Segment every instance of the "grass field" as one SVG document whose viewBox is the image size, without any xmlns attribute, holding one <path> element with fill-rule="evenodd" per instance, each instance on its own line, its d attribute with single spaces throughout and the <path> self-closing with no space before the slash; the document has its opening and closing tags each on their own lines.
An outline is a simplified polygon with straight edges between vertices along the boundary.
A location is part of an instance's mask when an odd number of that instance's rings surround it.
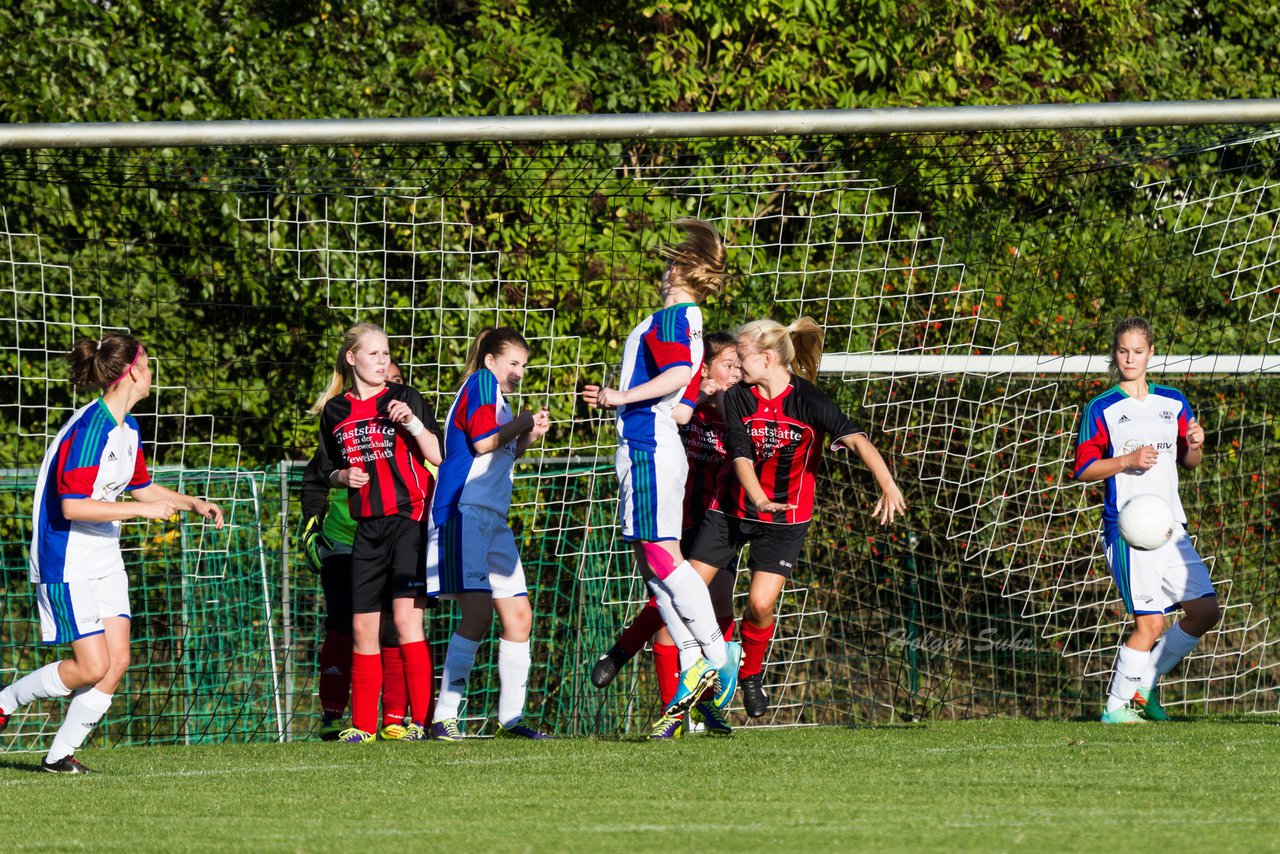
<svg viewBox="0 0 1280 854">
<path fill-rule="evenodd" d="M 1106 727 L 1099 724 L 1002 720 L 872 727 L 742 731 L 729 741 L 696 736 L 672 743 L 571 739 L 545 743 L 476 740 L 461 744 L 274 745 L 86 750 L 80 756 L 97 774 L 72 779 L 35 773 L 39 754 L 0 756 L 0 838 L 5 849 L 336 851 L 521 850 L 754 851 L 975 849 L 1028 851 L 1100 849 L 1159 852 L 1190 845 L 1209 850 L 1280 850 L 1280 722 L 1262 718 Z"/>
</svg>

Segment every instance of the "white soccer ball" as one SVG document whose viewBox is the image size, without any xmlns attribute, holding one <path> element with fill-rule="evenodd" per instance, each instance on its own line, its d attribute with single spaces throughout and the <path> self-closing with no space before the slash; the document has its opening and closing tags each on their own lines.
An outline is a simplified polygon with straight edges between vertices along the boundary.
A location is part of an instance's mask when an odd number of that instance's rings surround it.
<svg viewBox="0 0 1280 854">
<path fill-rule="evenodd" d="M 1120 533 L 1130 546 L 1143 550 L 1154 550 L 1166 544 L 1173 534 L 1175 521 L 1170 505 L 1160 497 L 1152 494 L 1144 494 L 1133 497 L 1124 504 L 1119 513 L 1118 521 Z"/>
</svg>

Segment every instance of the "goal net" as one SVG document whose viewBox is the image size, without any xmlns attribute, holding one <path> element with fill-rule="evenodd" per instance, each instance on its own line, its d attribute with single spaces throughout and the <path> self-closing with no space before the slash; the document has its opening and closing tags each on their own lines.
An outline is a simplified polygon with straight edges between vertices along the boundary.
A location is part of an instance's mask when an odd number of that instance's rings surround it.
<svg viewBox="0 0 1280 854">
<path fill-rule="evenodd" d="M 771 138 L 11 151 L 0 154 L 0 383 L 0 664 L 3 682 L 59 654 L 40 646 L 26 564 L 34 472 L 51 437 L 86 396 L 70 389 L 64 355 L 75 338 L 124 328 L 143 339 L 157 366 L 156 392 L 137 411 L 156 475 L 186 491 L 211 495 L 230 511 L 223 533 L 199 522 L 125 524 L 124 544 L 133 586 L 135 661 L 100 737 L 111 743 L 307 737 L 317 722 L 316 647 L 324 627 L 319 582 L 296 557 L 300 468 L 316 445 L 316 423 L 304 411 L 324 384 L 343 329 L 361 319 L 383 324 L 405 375 L 443 418 L 459 382 L 466 349 L 479 329 L 498 323 L 521 329 L 533 349 L 519 405 L 549 405 L 555 425 L 545 441 L 519 463 L 511 519 L 525 560 L 535 617 L 529 716 L 562 733 L 634 733 L 657 712 L 653 670 L 643 655 L 605 692 L 591 688 L 586 672 L 647 595 L 616 527 L 613 423 L 579 404 L 580 386 L 616 375 L 627 330 L 656 306 L 661 264 L 652 251 L 686 214 L 713 221 L 728 242 L 733 286 L 703 308 L 707 330 L 731 330 L 748 319 L 814 317 L 827 331 L 821 384 L 884 451 L 911 505 L 906 519 L 883 530 L 869 519 L 875 484 L 847 457 L 828 458 L 804 555 L 782 598 L 764 675 L 773 708 L 756 726 L 1016 714 L 1059 717 L 1096 714 L 1127 619 L 1098 544 L 1101 491 L 1070 480 L 1074 436 L 1082 406 L 1103 389 L 1111 325 L 1124 315 L 1147 315 L 1157 328 L 1155 377 L 1185 391 L 1209 436 L 1206 463 L 1181 478 L 1190 532 L 1210 566 L 1225 616 L 1186 664 L 1165 680 L 1164 702 L 1179 713 L 1256 713 L 1279 709 L 1269 551 L 1277 493 L 1276 324 L 1277 135 L 1270 128 L 1210 126 Z M 465 711 L 470 733 L 493 732 L 497 698 L 496 643 L 483 646 Z M 23 711 L 0 738 L 0 749 L 30 749 L 61 717 L 51 703 Z M 448 606 L 430 612 L 429 635 L 440 658 L 455 614 Z"/>
</svg>

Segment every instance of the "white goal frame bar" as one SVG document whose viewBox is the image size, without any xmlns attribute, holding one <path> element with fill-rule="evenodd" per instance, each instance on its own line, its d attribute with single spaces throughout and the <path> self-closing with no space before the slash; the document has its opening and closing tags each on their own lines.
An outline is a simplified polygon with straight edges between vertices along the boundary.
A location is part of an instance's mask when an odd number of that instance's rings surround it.
<svg viewBox="0 0 1280 854">
<path fill-rule="evenodd" d="M 823 355 L 819 370 L 821 374 L 832 376 L 859 374 L 899 375 L 958 374 L 1001 375 L 1069 374 L 1074 375 L 1107 374 L 1109 357 L 1101 355 L 1062 356 L 1052 355 L 1001 355 L 941 356 L 902 354 L 848 354 L 828 353 Z M 1154 355 L 1148 366 L 1148 373 L 1242 375 L 1280 373 L 1280 355 L 1203 354 L 1199 355 Z"/>
<path fill-rule="evenodd" d="M 1076 128 L 1280 124 L 1280 98 L 1207 101 L 1179 101 L 775 111 L 394 118 L 144 122 L 0 124 L 0 149 L 145 148 L 253 145 L 413 144 L 485 141 L 524 142 L 554 140 L 799 136 L 815 134 L 875 135 Z"/>
</svg>

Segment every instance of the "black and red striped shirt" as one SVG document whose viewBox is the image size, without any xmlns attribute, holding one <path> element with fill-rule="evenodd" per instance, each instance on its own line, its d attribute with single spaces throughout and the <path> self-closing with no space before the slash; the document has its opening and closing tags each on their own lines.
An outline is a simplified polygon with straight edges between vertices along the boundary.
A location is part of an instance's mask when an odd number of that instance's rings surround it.
<svg viewBox="0 0 1280 854">
<path fill-rule="evenodd" d="M 743 383 L 729 389 L 724 396 L 725 418 L 731 458 L 751 459 L 763 492 L 774 502 L 796 505 L 795 509 L 761 516 L 755 509 L 736 477 L 722 477 L 713 508 L 739 518 L 779 524 L 799 524 L 812 519 L 816 478 L 828 435 L 832 445 L 847 436 L 860 432 L 832 400 L 805 379 L 793 375 L 787 388 L 776 398 L 766 399 L 758 388 Z M 725 469 L 732 472 L 732 464 Z"/>
<path fill-rule="evenodd" d="M 722 470 L 728 462 L 727 437 L 723 416 L 716 406 L 705 403 L 696 408 L 689 422 L 680 426 L 680 434 L 688 462 L 683 518 L 685 529 L 697 523 L 713 503 Z"/>
<path fill-rule="evenodd" d="M 420 521 L 426 517 L 433 485 L 431 474 L 417 454 L 416 441 L 403 427 L 387 416 L 387 408 L 395 400 L 403 400 L 430 431 L 439 437 L 439 430 L 421 395 L 409 386 L 389 383 L 381 392 L 363 401 L 349 392 L 331 399 L 321 413 L 320 443 L 317 453 L 319 474 L 327 480 L 338 469 L 360 467 L 371 477 L 366 486 L 348 491 L 351 516 L 358 520 L 400 515 Z"/>
</svg>

